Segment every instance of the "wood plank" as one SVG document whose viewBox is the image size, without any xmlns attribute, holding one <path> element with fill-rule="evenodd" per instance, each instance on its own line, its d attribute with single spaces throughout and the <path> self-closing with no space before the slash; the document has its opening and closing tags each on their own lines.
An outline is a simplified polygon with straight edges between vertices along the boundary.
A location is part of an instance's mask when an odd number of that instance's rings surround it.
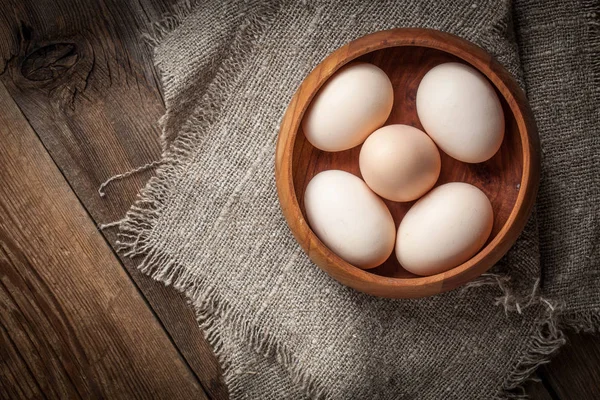
<svg viewBox="0 0 600 400">
<path fill-rule="evenodd" d="M 16 398 L 173 398 L 177 399 L 206 398 L 200 385 L 185 363 L 108 245 L 4 87 L 0 85 L 0 218 L 0 332 L 2 355 L 0 362 L 0 392 Z"/>
<path fill-rule="evenodd" d="M 563 400 L 595 400 L 600 399 L 600 340 L 597 335 L 569 333 L 567 343 L 550 363 L 541 367 L 539 373 L 544 382 L 557 397 Z"/>
<path fill-rule="evenodd" d="M 150 24 L 170 9 L 175 1 L 141 0 L 132 1 L 10 0 L 10 6 L 0 7 L 0 60 L 6 60 L 5 73 L 0 77 L 77 195 L 96 223 L 115 221 L 122 217 L 152 172 L 144 172 L 115 183 L 106 189 L 107 197 L 101 198 L 97 192 L 99 185 L 109 177 L 158 159 L 160 152 L 158 120 L 164 111 L 156 70 L 152 63 L 150 50 L 142 40 L 140 32 L 150 30 Z M 222 381 L 220 368 L 196 321 L 194 313 L 182 295 L 151 280 L 135 268 L 137 261 L 122 259 L 123 263 L 180 351 L 211 397 L 217 399 L 227 399 L 227 391 Z M 112 245 L 116 242 L 115 230 L 105 230 L 104 234 Z"/>
<path fill-rule="evenodd" d="M 551 394 L 544 385 L 542 381 L 528 381 L 524 386 L 525 393 L 528 395 L 531 400 L 558 400 L 557 398 L 553 398 Z"/>
</svg>

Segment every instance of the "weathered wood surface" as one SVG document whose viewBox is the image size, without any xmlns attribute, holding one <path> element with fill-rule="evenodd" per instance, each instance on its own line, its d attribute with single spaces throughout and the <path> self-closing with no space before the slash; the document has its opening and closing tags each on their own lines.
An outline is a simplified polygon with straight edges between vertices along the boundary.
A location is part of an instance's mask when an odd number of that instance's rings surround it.
<svg viewBox="0 0 600 400">
<path fill-rule="evenodd" d="M 0 7 L 0 61 L 1 79 L 93 220 L 98 224 L 120 219 L 135 199 L 139 189 L 151 175 L 151 171 L 135 175 L 113 184 L 106 189 L 107 195 L 102 199 L 97 192 L 99 185 L 109 177 L 158 159 L 160 152 L 158 120 L 164 111 L 157 72 L 152 63 L 151 51 L 142 38 L 142 33 L 150 30 L 151 24 L 171 9 L 175 1 L 143 0 L 136 1 L 104 0 L 75 1 L 69 0 L 9 0 Z M 134 260 L 122 259 L 123 263 L 183 356 L 208 393 L 215 399 L 227 398 L 218 365 L 196 322 L 194 313 L 182 295 L 172 289 L 156 283 L 136 270 Z M 103 232 L 110 243 L 116 242 L 115 231 L 110 229 Z"/>
<path fill-rule="evenodd" d="M 47 151 L 46 155 L 35 141 L 17 148 L 38 146 L 39 154 L 32 165 L 40 174 L 60 170 L 72 190 L 61 195 L 51 192 L 45 177 L 34 184 L 5 185 L 8 170 L 0 169 L 0 204 L 19 204 L 42 213 L 31 201 L 43 191 L 46 207 L 64 207 L 60 218 L 81 218 L 76 225 L 58 232 L 62 235 L 74 235 L 73 230 L 88 228 L 85 238 L 101 235 L 91 226 L 120 219 L 152 172 L 144 172 L 109 185 L 105 199 L 97 195 L 98 185 L 109 177 L 158 159 L 160 153 L 158 119 L 164 111 L 157 71 L 152 65 L 151 52 L 141 39 L 141 33 L 177 2 L 154 0 L 2 0 L 0 11 L 0 78 L 23 115 L 14 119 L 5 119 L 1 132 L 35 132 Z M 11 281 L 19 283 L 19 295 L 9 302 L 5 286 L 0 286 L 0 398 L 29 398 L 78 396 L 75 390 L 100 390 L 92 393 L 80 392 L 81 397 L 202 398 L 202 392 L 192 378 L 196 377 L 210 398 L 227 399 L 219 368 L 195 321 L 194 314 L 181 295 L 152 281 L 137 271 L 134 262 L 122 258 L 123 271 L 132 278 L 151 311 L 145 310 L 131 293 L 131 286 L 124 283 L 115 291 L 114 280 L 99 293 L 94 278 L 107 279 L 109 264 L 92 251 L 83 259 L 74 255 L 71 242 L 50 240 L 45 223 L 27 230 L 19 223 L 5 218 L 7 207 L 0 210 L 2 248 L 0 255 L 0 276 L 4 285 L 10 270 Z M 543 383 L 528 384 L 527 391 L 534 399 L 600 399 L 600 360 L 597 337 L 571 335 L 572 345 L 564 348 L 555 360 L 540 370 Z M 115 340 L 113 327 L 119 327 L 123 340 L 134 338 L 132 346 L 149 345 L 148 353 L 125 352 L 126 360 L 102 346 Z M 161 370 L 152 375 L 142 375 L 152 368 L 147 363 L 137 366 L 141 357 L 152 358 L 160 351 L 165 337 L 172 340 L 163 347 L 169 353 L 176 347 L 192 372 L 178 363 L 176 356 L 160 358 Z M 66 321 L 79 331 L 93 325 L 94 331 L 75 347 L 70 339 L 54 332 L 57 321 Z M 88 282 L 65 292 L 65 284 L 79 282 L 59 274 L 67 266 L 89 272 Z M 106 313 L 90 293 L 110 299 L 109 322 L 97 318 L 77 319 L 83 311 Z M 72 360 L 81 354 L 91 354 L 95 369 L 61 369 L 62 360 Z M 37 303 L 49 297 L 68 300 L 57 320 L 50 321 L 47 316 L 55 302 Z M 156 326 L 151 320 L 152 310 L 164 329 L 163 337 L 154 327 L 141 336 L 131 333 L 145 324 Z M 41 281 L 28 270 L 27 264 L 42 268 L 48 279 Z M 14 301 L 31 306 L 27 315 L 14 311 Z M 4 139 L 0 142 L 0 167 L 6 165 L 5 146 Z M 90 295 L 82 304 L 73 301 L 74 292 Z M 114 244 L 114 230 L 102 232 L 110 244 Z M 87 222 L 81 213 L 81 205 L 87 210 Z M 96 379 L 106 369 L 111 375 Z M 33 297 L 33 290 L 43 293 L 42 297 Z M 19 174 L 23 180 L 28 176 L 23 169 Z M 10 98 L 4 91 L 2 105 Z M 11 147 L 11 157 L 15 158 L 16 150 Z M 152 387 L 161 379 L 161 388 Z M 111 334 L 95 336 L 96 331 Z M 47 162 L 50 155 L 56 165 Z M 146 339 L 152 331 L 154 339 Z"/>
<path fill-rule="evenodd" d="M 598 334 L 594 335 L 587 333 L 578 334 L 569 333 L 567 343 L 552 360 L 549 364 L 543 366 L 538 370 L 538 375 L 543 381 L 548 391 L 553 395 L 553 399 L 560 399 L 585 400 L 600 399 L 600 338 Z"/>
<path fill-rule="evenodd" d="M 173 398 L 177 399 L 206 398 L 200 385 L 125 271 L 24 117 L 4 87 L 0 85 L 0 222 L 0 391 L 5 398 Z"/>
</svg>

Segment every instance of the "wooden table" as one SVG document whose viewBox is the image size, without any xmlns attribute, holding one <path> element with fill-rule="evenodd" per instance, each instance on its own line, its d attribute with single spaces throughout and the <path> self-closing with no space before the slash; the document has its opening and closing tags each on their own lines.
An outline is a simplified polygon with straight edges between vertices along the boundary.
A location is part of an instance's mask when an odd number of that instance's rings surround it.
<svg viewBox="0 0 600 400">
<path fill-rule="evenodd" d="M 116 398 L 223 399 L 228 398 L 217 362 L 196 323 L 193 312 L 180 293 L 156 283 L 136 270 L 135 263 L 114 252 L 115 234 L 113 229 L 98 230 L 96 225 L 121 219 L 152 171 L 142 172 L 110 185 L 102 199 L 96 189 L 106 179 L 158 159 L 160 154 L 158 118 L 165 112 L 158 75 L 141 33 L 150 29 L 151 23 L 173 7 L 174 0 L 165 1 L 153 0 L 1 0 L 0 16 L 0 398 Z M 553 361 L 536 372 L 541 382 L 528 384 L 527 391 L 535 399 L 600 399 L 600 344 L 595 336 L 570 334 L 570 342 Z"/>
</svg>

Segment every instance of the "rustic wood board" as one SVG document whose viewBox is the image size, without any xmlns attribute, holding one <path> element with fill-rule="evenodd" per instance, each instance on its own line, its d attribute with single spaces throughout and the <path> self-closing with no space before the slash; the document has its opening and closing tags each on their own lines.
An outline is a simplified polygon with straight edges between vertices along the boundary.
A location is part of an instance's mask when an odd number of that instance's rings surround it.
<svg viewBox="0 0 600 400">
<path fill-rule="evenodd" d="M 541 367 L 538 374 L 543 380 L 549 392 L 553 394 L 553 399 L 573 400 L 600 399 L 600 337 L 587 333 L 578 334 L 570 332 L 567 337 L 568 342 L 548 364 Z"/>
<path fill-rule="evenodd" d="M 7 60 L 0 68 L 4 72 L 0 77 L 96 224 L 119 220 L 135 200 L 138 191 L 151 175 L 151 171 L 132 176 L 108 187 L 106 197 L 102 198 L 96 192 L 101 183 L 110 177 L 158 159 L 160 155 L 160 130 L 156 122 L 165 111 L 158 82 L 158 74 L 152 63 L 151 51 L 142 38 L 142 33 L 150 30 L 151 23 L 170 9 L 175 1 L 144 0 L 134 1 L 11 0 L 9 5 L 0 7 L 0 60 Z M 194 373 L 212 398 L 223 399 L 227 397 L 219 366 L 197 323 L 194 313 L 182 295 L 173 289 L 156 283 L 135 268 L 137 260 L 122 259 L 123 263 Z M 103 231 L 111 245 L 116 241 L 115 229 Z"/>
<path fill-rule="evenodd" d="M 137 398 L 146 397 L 183 399 L 206 398 L 199 383 L 187 366 L 106 242 L 4 87 L 0 85 L 0 226 L 0 393 L 7 398 Z"/>
</svg>

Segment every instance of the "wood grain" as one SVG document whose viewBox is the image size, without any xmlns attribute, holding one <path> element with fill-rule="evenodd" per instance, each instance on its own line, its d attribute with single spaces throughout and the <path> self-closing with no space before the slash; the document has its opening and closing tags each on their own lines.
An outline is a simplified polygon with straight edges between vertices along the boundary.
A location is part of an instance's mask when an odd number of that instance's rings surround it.
<svg viewBox="0 0 600 400">
<path fill-rule="evenodd" d="M 108 178 L 160 158 L 159 128 L 157 122 L 164 112 L 157 71 L 152 64 L 151 51 L 142 38 L 142 33 L 150 30 L 151 23 L 170 10 L 176 1 L 141 0 L 137 1 L 103 0 L 99 1 L 43 0 L 12 0 L 0 9 L 0 61 L 1 79 L 96 224 L 119 220 L 135 200 L 138 191 L 152 174 L 150 170 L 113 183 L 106 189 L 107 195 L 102 199 L 97 192 L 99 185 Z M 122 259 L 123 263 L 185 359 L 212 398 L 224 400 L 227 396 L 220 368 L 196 321 L 194 313 L 182 295 L 173 289 L 159 285 L 136 269 L 137 260 Z M 104 234 L 111 244 L 116 242 L 115 230 L 105 230 Z"/>
<path fill-rule="evenodd" d="M 527 381 L 524 385 L 523 389 L 525 394 L 532 400 L 559 400 L 550 393 L 547 389 L 543 382 L 537 378 L 534 380 Z"/>
<path fill-rule="evenodd" d="M 568 343 L 558 353 L 551 363 L 541 367 L 538 374 L 555 397 L 564 400 L 596 399 L 600 399 L 600 340 L 598 336 L 587 333 L 577 334 L 571 331 L 568 336 Z"/>
<path fill-rule="evenodd" d="M 279 134 L 276 159 L 276 174 L 279 197 L 283 212 L 295 237 L 314 262 L 341 283 L 367 293 L 385 297 L 422 297 L 450 290 L 476 277 L 494 265 L 510 248 L 521 232 L 530 214 L 535 198 L 539 181 L 539 144 L 534 121 L 524 94 L 510 75 L 483 50 L 455 36 L 425 29 L 397 29 L 368 35 L 346 45 L 334 52 L 315 68 L 298 89 L 284 117 Z M 311 100 L 325 81 L 341 66 L 355 59 L 372 63 L 383 69 L 390 78 L 394 87 L 394 107 L 386 124 L 400 123 L 422 128 L 417 116 L 415 102 L 417 86 L 425 73 L 438 64 L 450 61 L 460 61 L 471 65 L 486 75 L 496 89 L 503 104 L 506 126 L 504 141 L 498 153 L 487 162 L 476 164 L 466 164 L 453 159 L 442 152 L 442 170 L 437 185 L 457 181 L 468 182 L 482 189 L 491 201 L 494 211 L 494 226 L 489 240 L 482 250 L 470 260 L 448 271 L 428 277 L 418 277 L 409 273 L 402 268 L 393 255 L 382 266 L 367 271 L 354 267 L 329 250 L 315 235 L 306 222 L 303 198 L 305 187 L 316 173 L 329 169 L 342 169 L 359 176 L 358 159 L 361 146 L 342 152 L 324 152 L 313 147 L 306 139 L 300 127 L 300 121 Z M 413 203 L 386 202 L 397 225 Z"/>
<path fill-rule="evenodd" d="M 179 399 L 206 398 L 201 387 L 131 281 L 27 122 L 4 88 L 0 85 L 0 238 L 0 350 L 0 391 L 6 398 L 174 398 Z"/>
</svg>

